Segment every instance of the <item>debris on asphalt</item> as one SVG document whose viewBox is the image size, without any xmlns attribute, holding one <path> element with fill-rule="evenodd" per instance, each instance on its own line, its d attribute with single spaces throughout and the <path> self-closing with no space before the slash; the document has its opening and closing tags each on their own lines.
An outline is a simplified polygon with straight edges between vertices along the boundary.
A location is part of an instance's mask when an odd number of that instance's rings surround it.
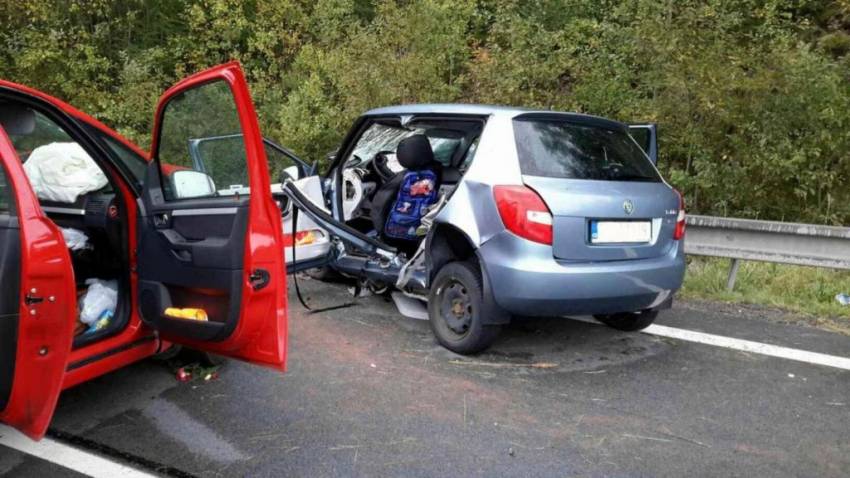
<svg viewBox="0 0 850 478">
<path fill-rule="evenodd" d="M 175 378 L 179 381 L 185 383 L 191 382 L 197 380 L 207 382 L 219 379 L 218 366 L 212 367 L 204 367 L 199 364 L 192 364 L 179 367 L 175 372 Z"/>
<path fill-rule="evenodd" d="M 635 434 L 623 433 L 622 436 L 624 437 L 637 439 L 644 440 L 662 442 L 667 443 L 671 443 L 673 440 L 662 438 L 653 437 Z"/>
<path fill-rule="evenodd" d="M 840 293 L 835 296 L 835 298 L 841 305 L 846 306 L 850 305 L 850 296 L 846 293 Z"/>
<path fill-rule="evenodd" d="M 508 452 L 509 456 L 514 457 L 515 455 L 515 450 L 513 448 L 509 448 Z"/>
<path fill-rule="evenodd" d="M 495 363 L 475 361 L 457 360 L 450 360 L 449 363 L 455 365 L 462 365 L 479 366 L 499 368 L 523 368 L 546 369 L 554 368 L 558 367 L 559 364 L 547 362 L 525 363 Z"/>
<path fill-rule="evenodd" d="M 176 377 L 178 381 L 183 382 L 187 382 L 191 380 L 192 376 L 191 372 L 187 371 L 185 367 L 181 367 L 177 370 L 176 375 Z"/>
</svg>

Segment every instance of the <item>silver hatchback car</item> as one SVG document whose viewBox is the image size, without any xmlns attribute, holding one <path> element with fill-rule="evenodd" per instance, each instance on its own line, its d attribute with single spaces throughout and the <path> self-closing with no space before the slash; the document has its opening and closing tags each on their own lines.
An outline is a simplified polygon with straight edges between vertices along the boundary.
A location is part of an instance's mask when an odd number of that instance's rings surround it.
<svg viewBox="0 0 850 478">
<path fill-rule="evenodd" d="M 317 267 L 352 278 L 376 292 L 389 292 L 403 314 L 428 320 L 439 343 L 453 351 L 466 354 L 479 352 L 489 346 L 512 317 L 590 315 L 619 330 L 639 330 L 651 324 L 660 310 L 670 307 L 676 291 L 681 287 L 685 269 L 684 240 L 685 219 L 683 197 L 664 181 L 654 165 L 657 149 L 655 125 L 629 125 L 589 115 L 486 106 L 451 104 L 395 106 L 368 111 L 355 123 L 323 176 L 283 179 L 283 190 L 294 205 L 285 222 L 295 235 L 318 226 L 328 235 L 328 252 L 299 259 L 297 247 L 292 252 L 289 272 Z"/>
</svg>

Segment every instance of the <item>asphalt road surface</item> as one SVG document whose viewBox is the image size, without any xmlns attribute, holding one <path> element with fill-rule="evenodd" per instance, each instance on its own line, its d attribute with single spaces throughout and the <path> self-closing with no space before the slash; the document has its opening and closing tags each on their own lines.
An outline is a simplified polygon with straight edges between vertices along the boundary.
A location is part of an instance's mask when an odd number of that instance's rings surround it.
<svg viewBox="0 0 850 478">
<path fill-rule="evenodd" d="M 639 333 L 621 333 L 602 326 L 566 319 L 526 319 L 511 325 L 488 353 L 475 357 L 457 356 L 436 345 L 426 323 L 403 318 L 383 297 L 362 297 L 354 306 L 315 314 L 308 313 L 291 297 L 289 371 L 285 375 L 231 361 L 222 366 L 218 380 L 179 383 L 170 366 L 148 360 L 63 393 L 51 430 L 54 436 L 121 455 L 146 470 L 181 476 L 804 476 L 850 476 L 850 371 Z M 682 302 L 657 321 L 664 325 L 846 357 L 850 355 L 850 337 L 780 321 L 774 313 Z M 16 476 L 79 476 L 57 466 L 0 446 L 0 473 Z M 304 280 L 301 285 L 315 307 L 337 305 L 351 301 L 344 287 Z"/>
</svg>

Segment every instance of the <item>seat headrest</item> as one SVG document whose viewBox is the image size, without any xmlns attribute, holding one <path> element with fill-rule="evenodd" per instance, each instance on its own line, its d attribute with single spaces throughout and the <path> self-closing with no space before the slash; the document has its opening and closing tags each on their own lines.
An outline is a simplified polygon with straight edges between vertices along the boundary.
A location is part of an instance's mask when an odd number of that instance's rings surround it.
<svg viewBox="0 0 850 478">
<path fill-rule="evenodd" d="M 418 134 L 406 138 L 401 141 L 397 148 L 397 158 L 399 162 L 405 169 L 412 170 L 418 170 L 430 167 L 435 161 L 433 151 L 429 141 L 425 135 Z"/>
<path fill-rule="evenodd" d="M 0 127 L 1 125 L 8 135 L 28 135 L 34 133 L 36 126 L 36 116 L 34 111 L 28 107 L 12 103 L 0 102 Z"/>
</svg>

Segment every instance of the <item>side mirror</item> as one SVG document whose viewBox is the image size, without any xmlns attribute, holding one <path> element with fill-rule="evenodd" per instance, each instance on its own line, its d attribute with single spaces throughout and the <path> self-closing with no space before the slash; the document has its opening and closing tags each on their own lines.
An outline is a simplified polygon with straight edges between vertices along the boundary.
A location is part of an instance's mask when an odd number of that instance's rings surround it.
<svg viewBox="0 0 850 478">
<path fill-rule="evenodd" d="M 294 181 L 300 179 L 300 174 L 298 166 L 293 165 L 285 168 L 281 173 L 281 178 L 280 176 L 279 181 L 282 185 L 284 183 L 285 179 L 290 178 Z"/>
<path fill-rule="evenodd" d="M 17 136 L 22 136 L 31 134 L 35 131 L 36 125 L 36 116 L 33 110 L 24 106 L 2 103 L 0 106 L 0 124 L 7 134 Z"/>
<path fill-rule="evenodd" d="M 210 176 L 202 172 L 191 170 L 179 170 L 173 172 L 170 176 L 172 190 L 176 199 L 185 199 L 214 196 L 216 192 L 215 184 Z"/>
<path fill-rule="evenodd" d="M 657 165 L 658 148 L 657 139 L 657 124 L 636 124 L 634 125 L 629 125 L 629 133 L 648 156 L 653 164 Z"/>
</svg>

